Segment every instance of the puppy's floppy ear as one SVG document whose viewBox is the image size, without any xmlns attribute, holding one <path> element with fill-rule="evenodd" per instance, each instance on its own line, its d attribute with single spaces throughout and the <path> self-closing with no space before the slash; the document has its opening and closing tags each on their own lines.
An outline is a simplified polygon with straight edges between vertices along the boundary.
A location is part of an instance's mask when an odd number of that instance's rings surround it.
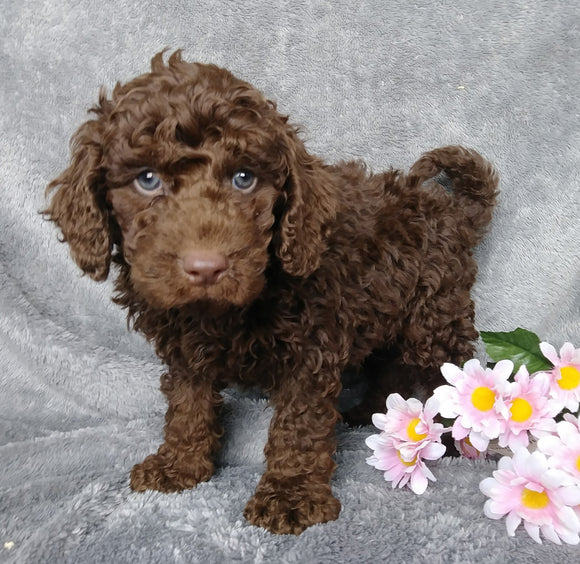
<svg viewBox="0 0 580 564">
<path fill-rule="evenodd" d="M 289 174 L 285 185 L 286 195 L 286 202 L 280 224 L 279 241 L 277 252 L 285 271 L 295 276 L 307 277 L 319 267 L 322 254 L 325 250 L 332 223 L 336 216 L 337 206 L 335 190 L 331 174 L 319 159 L 309 155 L 294 129 L 288 127 L 288 131 L 285 150 Z"/>
<path fill-rule="evenodd" d="M 57 224 L 62 232 L 62 240 L 69 244 L 71 255 L 81 269 L 93 279 L 98 281 L 105 280 L 108 274 L 111 259 L 112 241 L 109 224 L 109 213 L 105 202 L 104 181 L 100 168 L 102 153 L 102 138 L 101 123 L 97 120 L 92 120 L 83 124 L 73 136 L 71 144 L 71 165 L 47 186 L 47 194 L 53 192 L 50 204 L 42 213 L 50 220 Z"/>
</svg>

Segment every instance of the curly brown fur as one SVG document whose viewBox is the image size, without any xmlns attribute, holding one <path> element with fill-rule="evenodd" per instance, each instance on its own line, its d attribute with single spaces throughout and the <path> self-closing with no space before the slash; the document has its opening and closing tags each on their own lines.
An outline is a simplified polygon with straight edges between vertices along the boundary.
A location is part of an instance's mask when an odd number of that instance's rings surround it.
<svg viewBox="0 0 580 564">
<path fill-rule="evenodd" d="M 110 99 L 102 92 L 93 119 L 81 126 L 73 140 L 71 166 L 49 185 L 53 197 L 45 214 L 59 226 L 80 268 L 96 280 L 106 279 L 112 259 L 116 265 L 116 302 L 126 308 L 135 328 L 155 344 L 158 355 L 169 366 L 161 387 L 169 402 L 163 446 L 131 471 L 131 487 L 138 491 L 154 489 L 166 492 L 184 490 L 210 478 L 222 431 L 219 422 L 220 390 L 235 382 L 268 390 L 275 411 L 266 448 L 267 468 L 244 513 L 249 521 L 277 533 L 299 533 L 312 524 L 337 519 L 341 506 L 331 493 L 330 482 L 334 467 L 336 405 L 341 386 L 341 372 L 348 366 L 360 366 L 371 382 L 367 399 L 349 416 L 360 422 L 391 389 L 404 393 L 418 386 L 429 390 L 438 383 L 440 365 L 446 361 L 461 362 L 473 354 L 474 308 L 469 294 L 477 273 L 472 251 L 490 220 L 498 183 L 492 167 L 475 152 L 459 147 L 440 148 L 423 156 L 406 176 L 397 170 L 371 175 L 360 162 L 343 162 L 331 167 L 307 152 L 296 131 L 256 89 L 216 66 L 186 63 L 176 51 L 165 64 L 162 53 L 153 58 L 151 72 L 115 88 Z M 453 189 L 448 191 L 433 178 L 444 170 Z"/>
</svg>

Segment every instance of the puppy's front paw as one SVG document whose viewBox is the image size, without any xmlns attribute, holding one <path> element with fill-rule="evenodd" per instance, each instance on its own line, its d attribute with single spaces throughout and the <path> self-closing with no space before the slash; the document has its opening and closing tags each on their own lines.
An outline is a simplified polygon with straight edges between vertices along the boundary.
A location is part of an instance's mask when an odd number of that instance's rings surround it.
<svg viewBox="0 0 580 564">
<path fill-rule="evenodd" d="M 209 461 L 200 461 L 190 462 L 158 453 L 147 457 L 142 463 L 134 466 L 131 472 L 130 485 L 134 491 L 142 492 L 148 490 L 156 490 L 165 493 L 171 493 L 193 488 L 200 482 L 209 480 L 213 472 L 213 464 Z"/>
<path fill-rule="evenodd" d="M 311 484 L 295 485 L 279 483 L 272 487 L 266 483 L 259 486 L 255 494 L 247 503 L 244 514 L 247 520 L 254 525 L 262 527 L 276 534 L 300 534 L 307 528 L 315 524 L 336 520 L 340 511 L 340 502 L 332 495 L 330 486 L 322 484 Z"/>
</svg>

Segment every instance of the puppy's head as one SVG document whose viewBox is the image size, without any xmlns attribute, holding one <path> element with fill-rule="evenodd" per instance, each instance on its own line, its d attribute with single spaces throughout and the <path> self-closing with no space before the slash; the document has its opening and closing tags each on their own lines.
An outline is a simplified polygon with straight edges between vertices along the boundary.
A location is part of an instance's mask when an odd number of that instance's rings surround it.
<svg viewBox="0 0 580 564">
<path fill-rule="evenodd" d="M 265 270 L 275 254 L 283 269 L 293 276 L 307 276 L 318 267 L 325 244 L 326 232 L 335 212 L 331 181 L 320 161 L 307 153 L 295 130 L 264 96 L 248 84 L 215 66 L 184 62 L 178 50 L 165 65 L 162 52 L 153 58 L 151 72 L 115 88 L 109 99 L 103 92 L 94 111 L 95 118 L 82 125 L 73 137 L 71 165 L 48 186 L 53 196 L 45 214 L 59 226 L 79 267 L 97 281 L 107 278 L 114 245 L 130 270 L 130 279 L 135 291 L 154 307 L 169 308 L 200 300 L 212 300 L 244 306 L 258 296 L 266 283 Z"/>
</svg>

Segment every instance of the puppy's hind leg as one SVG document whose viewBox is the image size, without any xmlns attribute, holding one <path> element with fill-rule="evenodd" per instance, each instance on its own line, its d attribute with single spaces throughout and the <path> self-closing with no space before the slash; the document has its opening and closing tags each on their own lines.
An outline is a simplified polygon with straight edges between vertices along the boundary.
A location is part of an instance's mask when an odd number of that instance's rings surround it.
<svg viewBox="0 0 580 564">
<path fill-rule="evenodd" d="M 363 426 L 371 424 L 372 414 L 377 413 L 384 413 L 386 409 L 386 398 L 392 393 L 398 393 L 406 399 L 413 397 L 425 402 L 433 388 L 444 382 L 438 367 L 422 367 L 403 363 L 401 350 L 394 348 L 374 351 L 365 361 L 360 371 L 361 377 L 365 382 L 365 389 L 361 401 L 343 414 L 343 421 L 352 426 Z"/>
<path fill-rule="evenodd" d="M 469 299 L 463 308 L 457 308 L 455 315 L 445 315 L 441 313 L 434 315 L 424 312 L 416 317 L 403 331 L 396 347 L 389 349 L 375 351 L 366 360 L 362 368 L 362 375 L 366 381 L 367 387 L 362 402 L 344 414 L 344 421 L 353 426 L 367 425 L 371 423 L 372 413 L 385 413 L 387 396 L 392 393 L 398 393 L 406 399 L 413 397 L 424 402 L 431 396 L 434 389 L 445 382 L 440 370 L 444 363 L 449 362 L 460 365 L 474 356 L 474 341 L 479 337 L 473 323 L 473 305 Z"/>
</svg>

